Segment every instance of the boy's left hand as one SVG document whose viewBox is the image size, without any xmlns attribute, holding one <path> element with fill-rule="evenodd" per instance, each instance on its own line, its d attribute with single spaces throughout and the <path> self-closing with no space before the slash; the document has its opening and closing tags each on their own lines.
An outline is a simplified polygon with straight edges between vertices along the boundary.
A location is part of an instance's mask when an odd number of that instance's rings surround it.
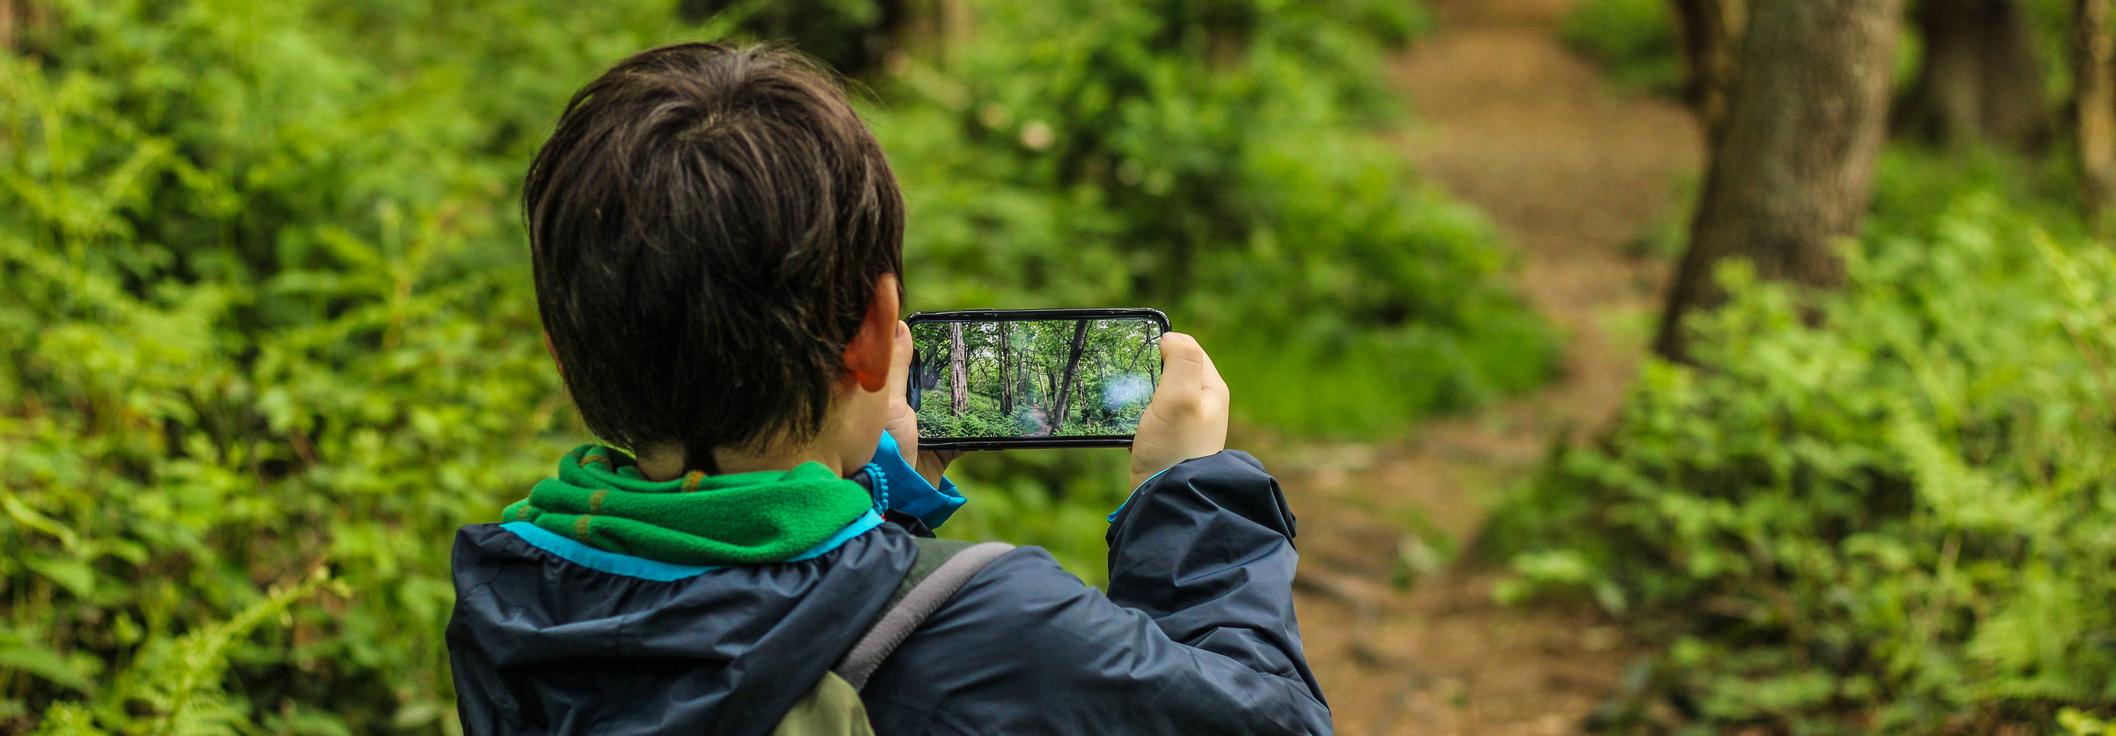
<svg viewBox="0 0 2116 736">
<path fill-rule="evenodd" d="M 897 443 L 902 453 L 911 463 L 916 472 L 937 488 L 946 467 L 961 453 L 957 451 L 919 451 L 917 417 L 907 401 L 909 369 L 914 350 L 910 329 L 900 320 L 896 329 L 894 352 L 885 390 L 890 394 L 890 412 L 884 429 Z"/>
</svg>

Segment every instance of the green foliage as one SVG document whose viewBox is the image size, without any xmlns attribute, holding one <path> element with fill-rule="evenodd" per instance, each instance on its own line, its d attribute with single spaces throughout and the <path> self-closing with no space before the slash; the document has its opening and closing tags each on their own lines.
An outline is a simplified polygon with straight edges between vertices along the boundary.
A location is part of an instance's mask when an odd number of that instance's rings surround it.
<svg viewBox="0 0 2116 736">
<path fill-rule="evenodd" d="M 1675 21 L 1669 0 L 1588 0 L 1576 5 L 1566 18 L 1563 30 L 1565 40 L 1577 50 L 1601 64 L 1610 78 L 1621 86 L 1673 94 L 1681 89 L 1685 74 Z"/>
<path fill-rule="evenodd" d="M 2066 708 L 2058 711 L 2057 722 L 2067 736 L 2116 736 L 2116 723 L 2096 717 L 2074 708 Z"/>
<path fill-rule="evenodd" d="M 1840 293 L 1810 294 L 1755 282 L 1743 268 L 1726 270 L 1732 303 L 1695 321 L 1697 366 L 1651 362 L 1603 448 L 1562 452 L 1502 515 L 1499 535 L 1517 550 L 1511 595 L 1551 589 L 1586 590 L 1611 611 L 1633 611 L 1641 629 L 1673 644 L 1615 717 L 1639 717 L 1646 699 L 1666 697 L 1702 726 L 1759 724 L 1806 733 L 1871 728 L 1887 732 L 1986 731 L 2007 720 L 2046 726 L 2064 704 L 2106 713 L 2116 701 L 2116 487 L 2116 320 L 2116 253 L 2082 236 L 2075 215 L 2017 192 L 2019 169 L 1891 156 L 1867 233 L 1849 253 L 1849 283 Z"/>
<path fill-rule="evenodd" d="M 962 539 L 1001 539 L 1044 547 L 1069 571 L 1096 586 L 1106 583 L 1108 549 L 1104 537 L 1108 528 L 1107 515 L 1125 501 L 1132 489 L 1127 486 L 1128 458 L 1121 452 L 1086 449 L 1027 452 L 982 453 L 958 463 L 949 475 L 974 498 L 948 521 L 944 536 Z"/>
<path fill-rule="evenodd" d="M 280 733 L 446 732 L 455 728 L 442 628 L 451 605 L 447 555 L 455 527 L 491 520 L 581 437 L 539 340 L 516 204 L 518 177 L 566 98 L 599 69 L 647 45 L 773 28 L 754 2 L 688 16 L 676 2 L 205 0 L 37 0 L 15 48 L 0 54 L 0 359 L 0 730 L 156 731 L 186 712 L 213 730 Z M 1381 0 L 1067 3 L 973 3 L 976 32 L 935 61 L 911 53 L 871 106 L 911 202 L 908 289 L 918 307 L 1162 304 L 1224 356 L 1277 354 L 1298 362 L 1282 378 L 1233 368 L 1238 407 L 1267 422 L 1336 429 L 1335 410 L 1371 430 L 1407 411 L 1461 406 L 1541 380 L 1552 359 L 1545 327 L 1492 282 L 1507 268 L 1488 225 L 1412 179 L 1379 134 L 1397 112 L 1378 75 L 1385 47 L 1412 38 L 1424 22 L 1412 5 Z M 1074 570 L 1098 578 L 1104 515 L 1129 493 L 1121 452 L 992 455 L 963 463 L 963 483 L 975 497 L 950 532 L 1046 545 Z M 338 583 L 300 600 L 259 591 L 297 588 L 320 568 Z M 822 3 L 858 27 L 860 1 Z M 1338 391 L 1303 405 L 1303 391 Z"/>
<path fill-rule="evenodd" d="M 1368 434 L 1402 426 L 1403 416 L 1469 406 L 1543 381 L 1556 357 L 1546 326 L 1496 283 L 1509 265 L 1489 224 L 1411 177 L 1397 152 L 1374 132 L 1401 114 L 1378 73 L 1385 41 L 1410 35 L 1418 22 L 1404 4 L 1374 0 L 1114 3 L 978 3 L 979 33 L 944 59 L 912 65 L 893 83 L 894 103 L 876 112 L 876 126 L 905 183 L 910 212 L 910 294 L 918 308 L 1096 306 L 1147 300 L 1169 312 L 1177 329 L 1200 333 L 1234 390 L 1236 411 L 1259 423 L 1309 432 Z M 1092 27 L 1095 33 L 1048 33 L 1055 27 Z"/>
<path fill-rule="evenodd" d="M 2048 82 L 2046 93 L 2049 100 L 2069 100 L 2074 92 L 2073 51 L 2074 36 L 2076 32 L 2077 0 L 2022 0 L 2037 58 L 2045 72 Z"/>
<path fill-rule="evenodd" d="M 902 32 L 908 3 L 904 0 L 774 0 L 768 3 L 757 0 L 677 0 L 678 15 L 693 22 L 723 16 L 735 22 L 740 38 L 792 47 L 847 75 L 865 75 L 874 71 L 887 59 L 893 35 Z"/>
<path fill-rule="evenodd" d="M 446 556 L 455 526 L 489 519 L 579 437 L 539 341 L 511 190 L 526 157 L 564 99 L 596 67 L 678 31 L 664 10 L 596 3 L 570 9 L 528 0 L 482 4 L 70 0 L 47 3 L 49 23 L 25 29 L 20 53 L 0 55 L 0 294 L 0 492 L 0 728 L 16 732 L 54 701 L 124 693 L 122 673 L 183 636 L 259 604 L 259 589 L 327 566 L 345 586 L 293 611 L 287 636 L 231 639 L 228 670 L 199 670 L 196 693 L 231 692 L 229 721 L 268 731 L 437 730 L 454 722 L 441 629 L 452 602 Z"/>
<path fill-rule="evenodd" d="M 218 734 L 242 731 L 249 723 L 243 708 L 230 693 L 220 690 L 220 681 L 238 644 L 269 620 L 286 617 L 289 609 L 329 580 L 320 567 L 296 586 L 273 592 L 224 623 L 214 624 L 173 639 L 158 639 L 148 642 L 130 668 L 116 677 L 113 685 L 87 704 L 68 703 L 56 708 L 38 732 L 52 734 L 98 734 L 110 732 L 164 734 Z"/>
</svg>

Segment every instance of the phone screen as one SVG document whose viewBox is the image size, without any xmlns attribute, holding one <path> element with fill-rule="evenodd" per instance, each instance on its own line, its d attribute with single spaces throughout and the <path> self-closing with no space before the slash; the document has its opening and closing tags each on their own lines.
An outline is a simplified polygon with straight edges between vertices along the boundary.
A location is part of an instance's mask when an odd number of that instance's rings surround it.
<svg viewBox="0 0 2116 736">
<path fill-rule="evenodd" d="M 974 449 L 1014 446 L 1128 445 L 1161 374 L 1159 340 L 1167 328 L 1166 319 L 1154 310 L 1077 310 L 1078 316 L 1060 309 L 1018 312 L 974 312 L 915 315 L 910 323 L 915 351 L 910 401 L 917 412 L 922 446 Z"/>
</svg>

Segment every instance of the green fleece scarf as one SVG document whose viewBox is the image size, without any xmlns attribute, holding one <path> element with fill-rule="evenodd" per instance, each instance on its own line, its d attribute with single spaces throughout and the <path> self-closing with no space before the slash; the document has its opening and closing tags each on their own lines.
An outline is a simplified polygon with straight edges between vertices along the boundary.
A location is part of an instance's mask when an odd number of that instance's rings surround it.
<svg viewBox="0 0 2116 736">
<path fill-rule="evenodd" d="M 605 446 L 584 445 L 563 456 L 556 477 L 539 480 L 526 498 L 505 508 L 503 522 L 523 521 L 601 550 L 675 564 L 708 565 L 773 562 L 793 557 L 825 541 L 873 507 L 871 494 L 857 482 L 840 477 L 821 463 L 808 462 L 789 470 L 710 475 L 695 471 L 672 481 L 646 480 L 632 459 Z"/>
</svg>

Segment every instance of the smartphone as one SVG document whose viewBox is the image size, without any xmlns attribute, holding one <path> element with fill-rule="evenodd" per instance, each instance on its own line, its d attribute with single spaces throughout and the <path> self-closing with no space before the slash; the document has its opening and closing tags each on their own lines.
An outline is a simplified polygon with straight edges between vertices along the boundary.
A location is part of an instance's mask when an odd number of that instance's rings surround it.
<svg viewBox="0 0 2116 736">
<path fill-rule="evenodd" d="M 1160 338 L 1170 327 L 1162 311 L 1143 308 L 1102 309 L 980 310 L 913 314 L 907 320 L 915 347 L 907 400 L 918 414 L 920 449 L 986 450 L 1040 447 L 1128 447 L 1161 375 Z"/>
</svg>

